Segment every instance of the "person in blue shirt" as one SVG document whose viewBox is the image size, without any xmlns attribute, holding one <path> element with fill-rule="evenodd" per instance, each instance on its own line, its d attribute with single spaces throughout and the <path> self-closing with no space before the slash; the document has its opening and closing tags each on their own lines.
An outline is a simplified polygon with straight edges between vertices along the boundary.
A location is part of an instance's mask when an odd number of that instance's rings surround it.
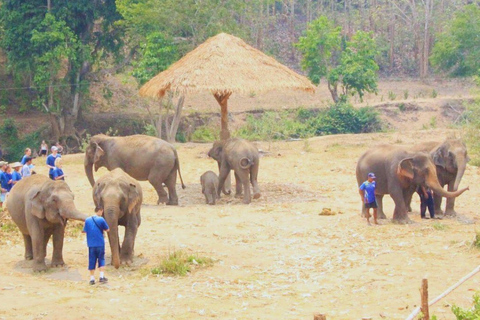
<svg viewBox="0 0 480 320">
<path fill-rule="evenodd" d="M 26 158 L 31 157 L 31 155 L 32 153 L 30 148 L 26 148 L 24 152 L 24 156 L 22 157 L 21 161 L 20 161 L 22 165 L 25 165 L 26 161 Z"/>
<path fill-rule="evenodd" d="M 55 168 L 52 173 L 53 179 L 54 180 L 65 180 L 65 175 L 62 169 L 62 160 L 59 156 L 55 161 Z"/>
<path fill-rule="evenodd" d="M 90 272 L 90 285 L 95 284 L 95 277 L 94 275 L 97 262 L 98 260 L 98 267 L 100 272 L 99 283 L 105 283 L 109 281 L 104 275 L 105 257 L 105 243 L 103 233 L 103 231 L 109 232 L 109 227 L 102 215 L 103 215 L 103 208 L 99 207 L 95 207 L 95 215 L 87 218 L 82 232 L 86 233 L 87 241 L 87 245 L 89 249 L 89 264 L 88 268 Z"/>
<path fill-rule="evenodd" d="M 4 173 L 5 177 L 6 177 L 7 185 L 7 197 L 8 195 L 8 194 L 11 190 L 13 186 L 13 181 L 12 170 L 11 166 L 7 164 L 6 169 Z"/>
<path fill-rule="evenodd" d="M 8 186 L 8 182 L 7 177 L 5 172 L 7 167 L 8 162 L 0 161 L 0 208 L 3 206 L 3 202 L 5 202 L 7 191 Z"/>
<path fill-rule="evenodd" d="M 12 178 L 12 182 L 14 186 L 18 181 L 22 180 L 22 176 L 20 172 L 23 166 L 22 165 L 20 162 L 16 162 L 11 165 L 12 169 L 13 167 Z"/>
<path fill-rule="evenodd" d="M 55 168 L 55 160 L 62 155 L 58 154 L 58 149 L 56 146 L 52 146 L 51 149 L 52 153 L 47 157 L 46 162 L 48 168 L 49 166 L 49 175 L 50 179 L 54 180 L 52 173 Z"/>
<path fill-rule="evenodd" d="M 366 216 L 368 224 L 370 225 L 370 208 L 372 208 L 373 212 L 374 224 L 378 224 L 377 219 L 377 205 L 375 195 L 376 182 L 374 181 L 376 178 L 374 173 L 368 173 L 367 180 L 360 185 L 359 190 L 360 195 L 363 203 L 364 203 L 366 210 Z"/>
<path fill-rule="evenodd" d="M 33 159 L 30 157 L 28 157 L 27 156 L 25 165 L 23 165 L 21 172 L 23 178 L 29 177 L 30 176 L 35 173 L 32 169 L 33 168 L 32 161 Z"/>
</svg>

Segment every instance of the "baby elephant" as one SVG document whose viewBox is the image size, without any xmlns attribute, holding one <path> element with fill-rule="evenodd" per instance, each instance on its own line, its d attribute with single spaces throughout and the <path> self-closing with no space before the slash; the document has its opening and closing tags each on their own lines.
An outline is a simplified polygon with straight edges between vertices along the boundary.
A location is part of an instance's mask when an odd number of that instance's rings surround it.
<svg viewBox="0 0 480 320">
<path fill-rule="evenodd" d="M 206 201 L 206 203 L 211 205 L 215 205 L 217 196 L 218 180 L 218 176 L 212 171 L 208 171 L 201 175 L 200 180 L 202 187 L 202 193 L 204 194 Z"/>
</svg>

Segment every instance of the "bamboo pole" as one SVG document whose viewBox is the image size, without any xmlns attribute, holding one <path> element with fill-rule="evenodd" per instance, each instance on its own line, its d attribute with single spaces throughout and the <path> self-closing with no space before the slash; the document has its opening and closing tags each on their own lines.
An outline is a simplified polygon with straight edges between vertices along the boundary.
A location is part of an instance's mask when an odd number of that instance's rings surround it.
<svg viewBox="0 0 480 320">
<path fill-rule="evenodd" d="M 423 315 L 423 319 L 425 320 L 429 320 L 430 319 L 429 315 L 428 296 L 428 279 L 424 278 L 422 281 L 421 296 L 421 311 Z"/>
<path fill-rule="evenodd" d="M 449 288 L 444 292 L 434 299 L 427 304 L 431 306 L 446 296 L 459 286 L 470 278 L 477 273 L 480 272 L 480 265 L 471 272 L 465 276 L 455 284 Z M 413 311 L 406 319 L 407 320 L 413 320 L 415 317 L 420 311 L 420 307 L 416 307 Z"/>
</svg>

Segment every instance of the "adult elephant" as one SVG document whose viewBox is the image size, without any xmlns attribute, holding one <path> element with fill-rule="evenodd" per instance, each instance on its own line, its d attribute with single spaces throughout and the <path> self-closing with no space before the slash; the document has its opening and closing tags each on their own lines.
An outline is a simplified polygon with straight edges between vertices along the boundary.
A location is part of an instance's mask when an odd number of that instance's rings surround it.
<svg viewBox="0 0 480 320">
<path fill-rule="evenodd" d="M 449 198 L 458 196 L 468 189 L 468 188 L 453 192 L 445 191 L 440 184 L 437 177 L 436 167 L 429 155 L 422 152 L 416 152 L 410 151 L 403 147 L 390 145 L 379 145 L 365 152 L 360 158 L 357 164 L 356 171 L 357 182 L 359 186 L 366 179 L 368 172 L 373 172 L 376 176 L 376 198 L 378 206 L 378 218 L 385 218 L 382 201 L 385 194 L 390 194 L 395 203 L 395 207 L 393 216 L 393 220 L 400 223 L 405 223 L 409 221 L 407 213 L 407 197 L 415 189 L 417 185 L 427 185 L 438 195 Z"/>
<path fill-rule="evenodd" d="M 45 176 L 37 174 L 20 180 L 10 192 L 7 203 L 7 208 L 13 220 L 20 230 L 24 239 L 26 260 L 34 260 L 33 271 L 42 271 L 48 269 L 45 263 L 46 249 L 49 239 L 53 234 L 53 254 L 51 264 L 54 267 L 64 265 L 63 254 L 62 255 L 64 235 L 67 219 L 71 219 L 85 221 L 87 216 L 79 212 L 74 205 L 74 195 L 65 182 L 60 180 L 54 181 Z"/>
<path fill-rule="evenodd" d="M 442 188 L 446 185 L 448 186 L 448 191 L 452 192 L 457 191 L 462 178 L 466 169 L 466 166 L 469 160 L 466 146 L 460 139 L 447 139 L 443 142 L 436 142 L 434 141 L 426 142 L 416 145 L 411 149 L 414 151 L 427 152 L 431 157 L 436 167 L 437 173 L 437 177 Z M 454 208 L 455 198 L 447 198 L 446 202 L 445 215 L 455 216 L 456 212 Z M 442 213 L 441 207 L 442 201 L 442 197 L 437 195 L 438 196 L 434 196 L 435 208 L 435 213 Z M 410 210 L 410 205 L 411 197 L 408 201 L 409 208 Z"/>
<path fill-rule="evenodd" d="M 140 184 L 128 175 L 122 169 L 117 168 L 101 177 L 95 184 L 93 191 L 93 198 L 95 205 L 104 208 L 104 217 L 110 229 L 108 236 L 112 254 L 112 264 L 115 268 L 119 268 L 120 264 L 129 264 L 133 262 L 134 246 L 137 230 L 141 222 L 140 210 L 143 198 L 142 191 Z M 119 243 L 118 226 L 120 225 L 125 227 L 125 235 L 121 248 Z"/>
<path fill-rule="evenodd" d="M 251 143 L 242 139 L 235 138 L 222 141 L 216 141 L 208 153 L 208 156 L 216 160 L 218 164 L 220 173 L 217 193 L 220 198 L 220 191 L 224 189 L 225 180 L 232 169 L 234 171 L 236 182 L 236 197 L 242 196 L 242 189 L 244 189 L 243 203 L 248 204 L 251 202 L 251 193 L 249 183 L 252 184 L 254 193 L 253 198 L 258 199 L 261 195 L 257 180 L 259 168 L 259 153 L 257 148 Z"/>
<path fill-rule="evenodd" d="M 93 165 L 96 171 L 101 167 L 106 167 L 109 171 L 120 168 L 132 177 L 137 180 L 143 181 L 148 180 L 156 190 L 159 198 L 157 204 L 163 202 L 169 205 L 178 205 L 178 197 L 176 191 L 177 170 L 179 174 L 183 190 L 185 187 L 181 175 L 178 155 L 173 145 L 161 139 L 144 135 L 135 135 L 123 137 L 112 137 L 101 134 L 92 137 L 86 151 L 84 161 L 85 171 L 92 188 L 95 184 L 92 169 Z M 168 197 L 163 187 L 164 183 L 168 190 Z"/>
</svg>

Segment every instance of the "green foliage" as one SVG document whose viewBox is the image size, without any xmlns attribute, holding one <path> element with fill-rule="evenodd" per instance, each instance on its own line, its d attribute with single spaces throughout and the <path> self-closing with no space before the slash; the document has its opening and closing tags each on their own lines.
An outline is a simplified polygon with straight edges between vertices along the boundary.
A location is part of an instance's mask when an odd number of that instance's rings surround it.
<svg viewBox="0 0 480 320">
<path fill-rule="evenodd" d="M 4 233 L 16 232 L 18 229 L 18 228 L 15 223 L 11 220 L 5 220 L 7 221 L 0 222 L 0 230 Z"/>
<path fill-rule="evenodd" d="M 469 165 L 480 166 L 480 98 L 477 98 L 472 102 L 468 104 L 465 112 L 464 117 L 465 139 L 468 149 L 468 153 L 471 158 Z"/>
<path fill-rule="evenodd" d="M 157 275 L 162 274 L 166 274 L 184 276 L 188 273 L 192 271 L 192 268 L 196 268 L 207 267 L 212 266 L 214 262 L 212 258 L 204 257 L 195 254 L 193 255 L 189 255 L 183 251 L 174 251 L 173 253 L 169 253 L 167 257 L 163 258 L 159 266 L 155 267 L 151 269 L 151 273 Z"/>
<path fill-rule="evenodd" d="M 388 91 L 388 96 L 389 100 L 393 100 L 392 101 L 396 99 L 396 94 L 392 91 Z"/>
<path fill-rule="evenodd" d="M 261 115 L 248 115 L 246 121 L 247 123 L 234 133 L 235 135 L 249 140 L 273 140 L 295 138 L 306 138 L 318 135 L 323 135 L 347 133 L 355 133 L 372 132 L 381 130 L 381 124 L 377 113 L 372 107 L 365 107 L 357 109 L 345 102 L 341 102 L 319 111 L 309 110 L 300 108 L 296 111 L 286 111 L 280 112 L 268 111 Z"/>
<path fill-rule="evenodd" d="M 398 106 L 398 109 L 402 112 L 404 112 L 406 109 L 406 107 L 404 103 L 400 103 Z"/>
<path fill-rule="evenodd" d="M 405 100 L 408 99 L 409 95 L 409 90 L 407 89 L 405 89 L 403 93 L 404 94 L 404 98 Z"/>
<path fill-rule="evenodd" d="M 17 125 L 13 119 L 7 118 L 0 127 L 0 141 L 2 141 L 2 148 L 3 156 L 8 162 L 19 161 L 22 157 L 24 155 L 24 151 L 27 147 L 33 150 L 37 149 L 40 144 L 41 140 L 40 136 L 39 131 L 23 136 L 19 135 L 19 130 Z"/>
<path fill-rule="evenodd" d="M 201 126 L 196 128 L 191 137 L 191 141 L 198 142 L 212 142 L 218 140 L 219 140 L 219 130 L 215 128 L 207 126 Z"/>
<path fill-rule="evenodd" d="M 439 37 L 433 48 L 430 60 L 433 66 L 454 76 L 467 76 L 478 75 L 480 68 L 480 49 L 478 36 L 480 33 L 480 8 L 475 4 L 471 4 L 463 7 L 463 9 L 455 13 L 454 18 L 448 22 L 446 29 Z"/>
<path fill-rule="evenodd" d="M 375 61 L 375 57 L 378 53 L 376 42 L 372 37 L 372 33 L 357 31 L 348 42 L 342 35 L 342 31 L 341 27 L 335 27 L 333 23 L 325 16 L 321 16 L 309 24 L 305 33 L 295 45 L 303 55 L 301 62 L 302 69 L 307 71 L 308 76 L 313 83 L 319 84 L 322 78 L 326 78 L 332 97 L 335 102 L 342 101 L 346 101 L 348 95 L 353 95 L 358 94 L 361 100 L 365 92 L 377 92 L 377 78 L 378 66 Z M 340 84 L 342 88 L 342 93 L 339 98 L 337 92 L 337 88 Z"/>
<path fill-rule="evenodd" d="M 448 226 L 439 222 L 434 222 L 432 225 L 433 228 L 438 231 L 444 231 L 448 229 Z"/>
<path fill-rule="evenodd" d="M 142 46 L 140 51 L 141 57 L 134 65 L 134 69 L 132 74 L 138 81 L 140 85 L 142 85 L 160 72 L 165 70 L 174 62 L 178 60 L 179 54 L 177 47 L 172 39 L 159 32 L 154 32 L 146 37 L 146 42 Z"/>
<path fill-rule="evenodd" d="M 85 137 L 81 139 L 81 146 L 79 147 L 80 151 L 85 152 L 90 143 L 91 135 L 92 134 L 86 133 Z"/>
<path fill-rule="evenodd" d="M 438 96 L 438 92 L 434 89 L 433 88 L 431 95 L 432 98 L 436 98 Z"/>
<path fill-rule="evenodd" d="M 480 249 L 480 231 L 476 231 L 475 233 L 475 237 L 472 243 L 472 246 L 478 249 Z"/>
<path fill-rule="evenodd" d="M 473 307 L 469 309 L 464 309 L 458 306 L 454 305 L 452 307 L 452 311 L 456 317 L 457 320 L 480 320 L 480 296 L 477 292 L 473 297 Z"/>
<path fill-rule="evenodd" d="M 157 137 L 157 130 L 155 126 L 151 124 L 145 124 L 144 128 L 144 132 L 143 134 L 150 136 Z"/>
</svg>

